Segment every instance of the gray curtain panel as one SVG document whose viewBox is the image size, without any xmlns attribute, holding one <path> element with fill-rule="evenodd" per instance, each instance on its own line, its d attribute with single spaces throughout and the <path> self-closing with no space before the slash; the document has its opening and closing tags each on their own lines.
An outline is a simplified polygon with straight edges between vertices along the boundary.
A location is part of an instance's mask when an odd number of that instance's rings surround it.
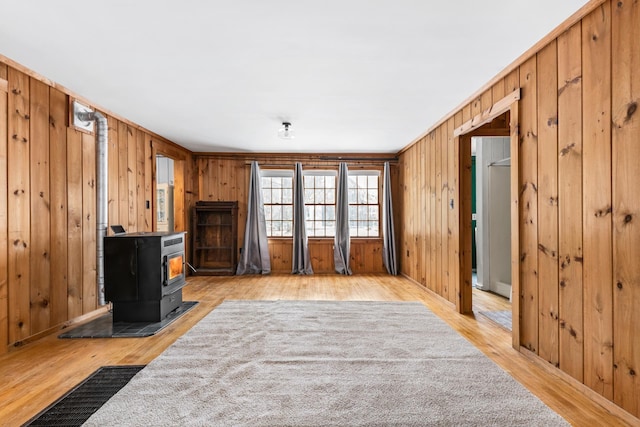
<svg viewBox="0 0 640 427">
<path fill-rule="evenodd" d="M 298 162 L 295 164 L 294 181 L 293 212 L 293 245 L 292 268 L 292 274 L 313 274 L 308 247 L 308 241 L 305 224 L 305 215 L 304 192 L 302 164 Z"/>
<path fill-rule="evenodd" d="M 251 173 L 249 185 L 249 189 L 247 209 L 247 216 L 243 248 L 237 268 L 236 275 L 251 274 L 269 274 L 271 271 L 269 252 L 263 201 L 261 189 L 261 182 L 260 169 L 256 160 L 251 163 Z"/>
<path fill-rule="evenodd" d="M 350 250 L 349 218 L 348 181 L 348 169 L 346 163 L 341 162 L 339 166 L 337 187 L 336 204 L 336 230 L 334 240 L 334 263 L 336 272 L 340 274 L 351 275 L 353 271 L 349 268 Z"/>
<path fill-rule="evenodd" d="M 393 218 L 392 195 L 390 177 L 390 169 L 389 162 L 384 162 L 383 183 L 383 207 L 382 218 L 383 226 L 382 230 L 383 234 L 383 262 L 388 273 L 392 275 L 397 275 L 397 269 L 396 250 L 394 224 Z"/>
</svg>

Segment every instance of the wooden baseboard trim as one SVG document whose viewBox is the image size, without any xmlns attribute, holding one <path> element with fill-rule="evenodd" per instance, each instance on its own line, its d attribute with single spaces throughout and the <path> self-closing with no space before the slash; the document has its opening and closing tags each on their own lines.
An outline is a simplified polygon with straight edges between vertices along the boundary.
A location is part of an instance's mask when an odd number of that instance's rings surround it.
<svg viewBox="0 0 640 427">
<path fill-rule="evenodd" d="M 7 348 L 7 353 L 23 347 L 28 344 L 53 333 L 57 332 L 87 321 L 91 320 L 107 313 L 111 309 L 111 305 L 108 304 L 93 311 L 72 319 L 28 337 L 24 339 L 11 344 Z"/>
<path fill-rule="evenodd" d="M 426 292 L 439 300 L 439 301 L 455 310 L 455 304 L 418 282 L 414 279 L 404 273 L 398 274 L 403 277 L 409 281 L 421 290 Z"/>
<path fill-rule="evenodd" d="M 578 391 L 613 415 L 621 419 L 631 425 L 640 425 L 640 419 L 625 410 L 588 387 L 568 374 L 555 367 L 538 356 L 538 355 L 523 347 L 520 347 L 520 352 L 532 362 L 550 374 L 559 377 L 573 387 Z"/>
</svg>

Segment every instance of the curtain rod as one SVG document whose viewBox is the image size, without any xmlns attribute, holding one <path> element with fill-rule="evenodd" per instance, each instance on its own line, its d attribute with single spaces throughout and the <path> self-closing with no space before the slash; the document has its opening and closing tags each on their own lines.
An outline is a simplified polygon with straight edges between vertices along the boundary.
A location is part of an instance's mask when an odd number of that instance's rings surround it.
<svg viewBox="0 0 640 427">
<path fill-rule="evenodd" d="M 277 163 L 263 162 L 259 162 L 260 167 L 267 167 L 271 168 L 275 167 L 288 168 L 294 168 L 296 163 Z M 362 163 L 350 166 L 353 168 L 368 167 L 382 167 L 382 164 L 378 163 Z M 306 168 L 318 168 L 320 169 L 332 166 L 333 165 L 307 165 Z M 246 161 L 244 166 L 251 166 L 251 161 Z"/>
</svg>

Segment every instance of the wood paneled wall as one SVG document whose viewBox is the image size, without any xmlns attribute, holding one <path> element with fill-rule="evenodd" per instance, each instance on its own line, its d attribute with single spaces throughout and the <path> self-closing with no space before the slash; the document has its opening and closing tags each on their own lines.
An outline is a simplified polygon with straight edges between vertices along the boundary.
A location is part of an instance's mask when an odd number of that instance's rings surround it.
<svg viewBox="0 0 640 427">
<path fill-rule="evenodd" d="M 21 67 L 0 62 L 0 353 L 6 352 L 8 348 L 97 309 L 96 268 L 96 230 L 95 135 L 78 131 L 69 124 L 69 109 L 71 94 Z M 109 177 L 109 224 L 122 224 L 129 231 L 151 231 L 153 226 L 154 198 L 152 193 L 155 152 L 168 152 L 180 157 L 187 169 L 179 191 L 190 194 L 181 205 L 192 203 L 193 185 L 193 163 L 189 152 L 121 118 L 108 114 L 109 134 L 108 145 Z M 187 218 L 184 212 L 176 221 L 176 229 L 188 229 Z"/>
<path fill-rule="evenodd" d="M 321 160 L 319 155 L 279 155 L 203 154 L 196 155 L 196 164 L 198 180 L 198 193 L 202 200 L 217 201 L 238 201 L 238 249 L 243 246 L 244 231 L 247 211 L 247 195 L 251 160 L 257 160 L 263 169 L 268 168 L 293 169 L 294 162 L 299 161 L 303 163 L 303 169 L 316 169 L 337 170 L 339 161 Z M 382 239 L 363 239 L 351 238 L 351 257 L 350 266 L 354 273 L 386 273 L 382 260 Z M 333 239 L 310 238 L 309 249 L 314 273 L 334 273 L 333 254 Z M 292 240 L 285 238 L 273 238 L 268 241 L 272 271 L 282 273 L 290 273 L 292 268 Z M 361 154 L 357 155 L 365 160 L 347 162 L 350 170 L 363 169 L 382 170 L 382 163 L 379 159 L 384 156 L 371 155 L 369 160 Z M 392 187 L 397 181 L 397 169 L 393 163 L 391 167 L 392 179 Z"/>
<path fill-rule="evenodd" d="M 463 137 L 457 147 L 451 132 L 452 123 L 456 127 L 488 108 L 511 90 L 521 88 L 518 117 L 519 143 L 513 166 L 518 168 L 517 249 L 514 260 L 519 270 L 518 320 L 520 346 L 637 417 L 640 413 L 640 338 L 640 208 L 640 115 L 637 111 L 640 94 L 640 3 L 624 1 L 592 1 L 585 13 L 514 66 L 457 111 L 446 117 L 438 126 L 400 154 L 401 272 L 449 301 L 456 302 L 452 291 L 465 285 L 454 275 L 460 271 L 468 237 L 459 234 L 457 212 L 464 212 L 466 200 L 460 197 L 461 180 L 467 175 L 456 151 L 466 149 Z"/>
</svg>

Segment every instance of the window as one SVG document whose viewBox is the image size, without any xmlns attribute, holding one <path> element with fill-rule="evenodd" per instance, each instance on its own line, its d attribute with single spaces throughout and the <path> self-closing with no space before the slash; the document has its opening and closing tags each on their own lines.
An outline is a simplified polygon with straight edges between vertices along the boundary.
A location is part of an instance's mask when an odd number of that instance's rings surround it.
<svg viewBox="0 0 640 427">
<path fill-rule="evenodd" d="M 261 174 L 261 182 L 263 199 L 267 233 L 267 237 L 291 237 L 293 228 L 293 171 L 283 170 L 263 170 Z"/>
<path fill-rule="evenodd" d="M 334 237 L 336 225 L 335 221 L 336 171 L 303 171 L 304 179 L 304 192 L 306 229 L 308 237 Z"/>
<path fill-rule="evenodd" d="M 348 187 L 349 211 L 349 228 L 351 237 L 379 237 L 379 171 L 356 171 L 349 172 Z"/>
</svg>

